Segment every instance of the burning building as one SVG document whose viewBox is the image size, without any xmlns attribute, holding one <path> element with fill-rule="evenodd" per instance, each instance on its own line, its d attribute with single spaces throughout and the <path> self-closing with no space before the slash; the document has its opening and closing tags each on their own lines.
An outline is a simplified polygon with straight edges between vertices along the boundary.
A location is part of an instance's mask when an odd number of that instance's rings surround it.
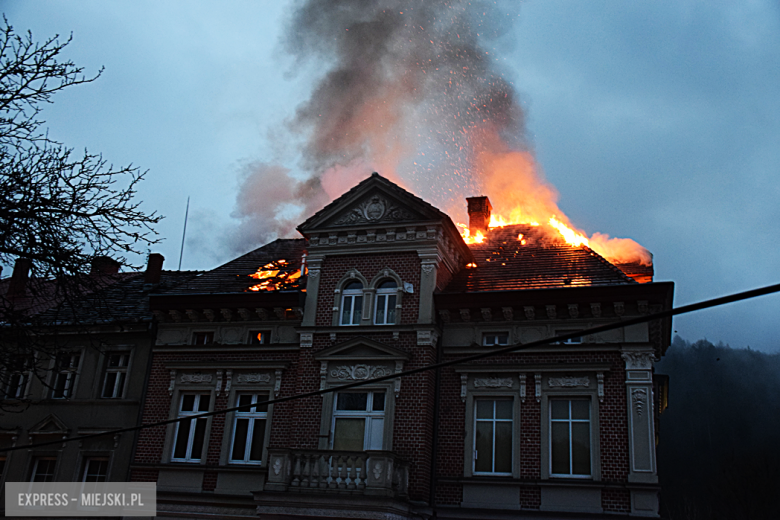
<svg viewBox="0 0 780 520">
<path fill-rule="evenodd" d="M 663 355 L 671 337 L 669 318 L 595 334 L 577 332 L 672 307 L 673 283 L 652 281 L 652 266 L 638 262 L 616 265 L 582 243 L 572 244 L 548 222 L 491 226 L 492 206 L 487 196 L 468 199 L 468 236 L 442 211 L 375 173 L 297 226 L 303 238 L 276 240 L 150 300 L 159 325 L 143 413 L 145 423 L 180 417 L 180 422 L 141 431 L 131 469 L 133 480 L 157 481 L 159 514 L 176 516 L 225 514 L 283 518 L 322 516 L 365 519 L 422 517 L 485 518 L 510 514 L 541 519 L 561 512 L 572 516 L 658 516 L 658 490 L 655 451 L 659 392 L 654 389 L 653 361 Z M 372 384 L 372 379 L 514 344 L 528 344 L 562 335 L 566 340 Z M 265 401 L 363 381 L 365 386 L 271 404 Z M 204 418 L 188 417 L 241 404 L 242 410 Z"/>
</svg>

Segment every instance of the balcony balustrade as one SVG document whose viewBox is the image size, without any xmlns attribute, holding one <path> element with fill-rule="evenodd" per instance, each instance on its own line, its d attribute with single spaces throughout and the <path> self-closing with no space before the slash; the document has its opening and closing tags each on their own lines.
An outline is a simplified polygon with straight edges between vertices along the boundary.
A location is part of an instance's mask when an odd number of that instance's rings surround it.
<svg viewBox="0 0 780 520">
<path fill-rule="evenodd" d="M 268 476 L 264 487 L 265 491 L 338 493 L 349 494 L 374 495 L 398 498 L 406 497 L 408 482 L 408 465 L 400 458 L 390 451 L 372 451 L 354 452 L 350 451 L 269 449 Z"/>
</svg>

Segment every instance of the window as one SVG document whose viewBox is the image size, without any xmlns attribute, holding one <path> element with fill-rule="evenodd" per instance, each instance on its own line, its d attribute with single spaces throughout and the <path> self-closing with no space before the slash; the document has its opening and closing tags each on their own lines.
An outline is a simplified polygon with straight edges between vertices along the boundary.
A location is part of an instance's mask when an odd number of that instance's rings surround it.
<svg viewBox="0 0 780 520">
<path fill-rule="evenodd" d="M 475 408 L 474 463 L 473 470 L 474 474 L 512 474 L 512 457 L 513 401 L 509 399 L 475 399 Z"/>
<path fill-rule="evenodd" d="M 5 399 L 22 399 L 25 397 L 26 389 L 29 378 L 29 372 L 30 362 L 29 358 L 20 356 L 11 360 L 9 364 L 8 370 L 5 382 L 4 395 Z"/>
<path fill-rule="evenodd" d="M 489 346 L 508 345 L 508 332 L 493 332 L 489 333 L 483 333 L 483 346 Z"/>
<path fill-rule="evenodd" d="M 385 391 L 370 391 L 368 392 L 339 392 L 336 396 L 333 418 L 332 430 L 333 434 L 332 445 L 333 450 L 358 451 L 383 449 L 383 436 L 385 412 Z"/>
<path fill-rule="evenodd" d="M 235 412 L 234 417 L 233 438 L 230 459 L 230 463 L 260 464 L 262 460 L 267 417 L 267 405 L 259 404 L 268 400 L 268 394 L 238 394 L 236 406 L 251 405 L 258 404 Z"/>
<path fill-rule="evenodd" d="M 376 303 L 375 324 L 380 325 L 395 324 L 396 320 L 397 285 L 395 281 L 391 280 L 386 280 L 378 285 L 376 292 Z"/>
<path fill-rule="evenodd" d="M 354 280 L 346 286 L 343 291 L 341 310 L 341 314 L 340 325 L 359 325 L 361 320 L 363 297 L 363 284 Z"/>
<path fill-rule="evenodd" d="M 55 457 L 37 457 L 33 460 L 33 464 L 30 477 L 30 482 L 54 482 L 56 459 Z"/>
<path fill-rule="evenodd" d="M 572 338 L 558 342 L 558 343 L 563 344 L 582 344 L 582 336 L 577 336 Z M 556 330 L 555 335 L 557 336 L 579 332 L 579 329 L 571 329 L 567 330 Z"/>
<path fill-rule="evenodd" d="M 86 458 L 84 462 L 84 467 L 81 482 L 106 482 L 108 471 L 108 458 Z"/>
<path fill-rule="evenodd" d="M 201 458 L 208 420 L 207 418 L 194 418 L 180 421 L 176 423 L 172 461 L 185 462 L 199 462 Z M 185 418 L 209 411 L 210 394 L 183 394 L 181 399 L 178 417 Z"/>
<path fill-rule="evenodd" d="M 59 399 L 66 399 L 72 397 L 74 389 L 75 380 L 80 360 L 80 354 L 68 353 L 62 353 L 57 357 L 55 370 L 56 370 L 55 380 L 52 391 L 52 398 Z"/>
<path fill-rule="evenodd" d="M 260 331 L 256 330 L 257 331 L 249 331 L 249 340 L 250 344 L 255 345 L 266 344 L 270 343 L 271 332 L 267 330 Z"/>
<path fill-rule="evenodd" d="M 550 475 L 558 477 L 572 477 L 579 478 L 591 476 L 591 436 L 590 399 L 550 399 Z"/>
<path fill-rule="evenodd" d="M 106 398 L 122 398 L 124 394 L 125 383 L 130 356 L 129 352 L 120 352 L 116 353 L 109 353 L 107 357 L 107 362 L 102 390 L 101 397 Z"/>
<path fill-rule="evenodd" d="M 214 331 L 200 331 L 193 333 L 193 345 L 208 345 L 214 342 Z"/>
</svg>

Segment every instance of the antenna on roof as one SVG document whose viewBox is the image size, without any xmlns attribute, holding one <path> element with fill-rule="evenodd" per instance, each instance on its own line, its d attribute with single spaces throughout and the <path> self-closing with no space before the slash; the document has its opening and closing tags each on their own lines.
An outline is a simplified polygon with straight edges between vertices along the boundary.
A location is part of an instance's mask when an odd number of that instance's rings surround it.
<svg viewBox="0 0 780 520">
<path fill-rule="evenodd" d="M 184 245 L 185 241 L 186 231 L 188 216 L 189 205 L 190 201 L 190 197 L 188 196 L 185 214 L 185 218 L 184 222 L 182 239 L 180 252 L 180 256 L 178 266 L 178 270 L 181 271 L 181 267 Z"/>
</svg>

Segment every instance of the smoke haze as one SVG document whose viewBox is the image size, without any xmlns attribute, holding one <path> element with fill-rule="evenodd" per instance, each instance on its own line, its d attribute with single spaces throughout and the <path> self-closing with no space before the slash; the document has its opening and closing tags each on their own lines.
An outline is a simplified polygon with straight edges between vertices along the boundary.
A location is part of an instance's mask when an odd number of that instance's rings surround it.
<svg viewBox="0 0 780 520">
<path fill-rule="evenodd" d="M 300 143 L 295 157 L 282 162 L 293 166 L 254 165 L 246 169 L 233 216 L 242 222 L 232 235 L 235 250 L 243 250 L 275 236 L 291 236 L 295 225 L 375 171 L 428 200 L 458 220 L 465 221 L 465 197 L 488 194 L 496 212 L 508 222 L 547 222 L 551 216 L 572 227 L 557 205 L 557 190 L 543 179 L 526 137 L 524 117 L 514 88 L 498 67 L 496 53 L 488 44 L 512 29 L 519 9 L 510 2 L 412 1 L 310 0 L 300 2 L 292 14 L 281 46 L 294 58 L 297 69 L 316 64 L 326 68 L 307 100 L 300 104 L 286 127 L 291 139 Z M 651 262 L 648 252 L 631 239 L 624 239 L 620 249 L 610 255 L 608 241 L 599 242 L 599 252 L 613 260 Z"/>
</svg>

